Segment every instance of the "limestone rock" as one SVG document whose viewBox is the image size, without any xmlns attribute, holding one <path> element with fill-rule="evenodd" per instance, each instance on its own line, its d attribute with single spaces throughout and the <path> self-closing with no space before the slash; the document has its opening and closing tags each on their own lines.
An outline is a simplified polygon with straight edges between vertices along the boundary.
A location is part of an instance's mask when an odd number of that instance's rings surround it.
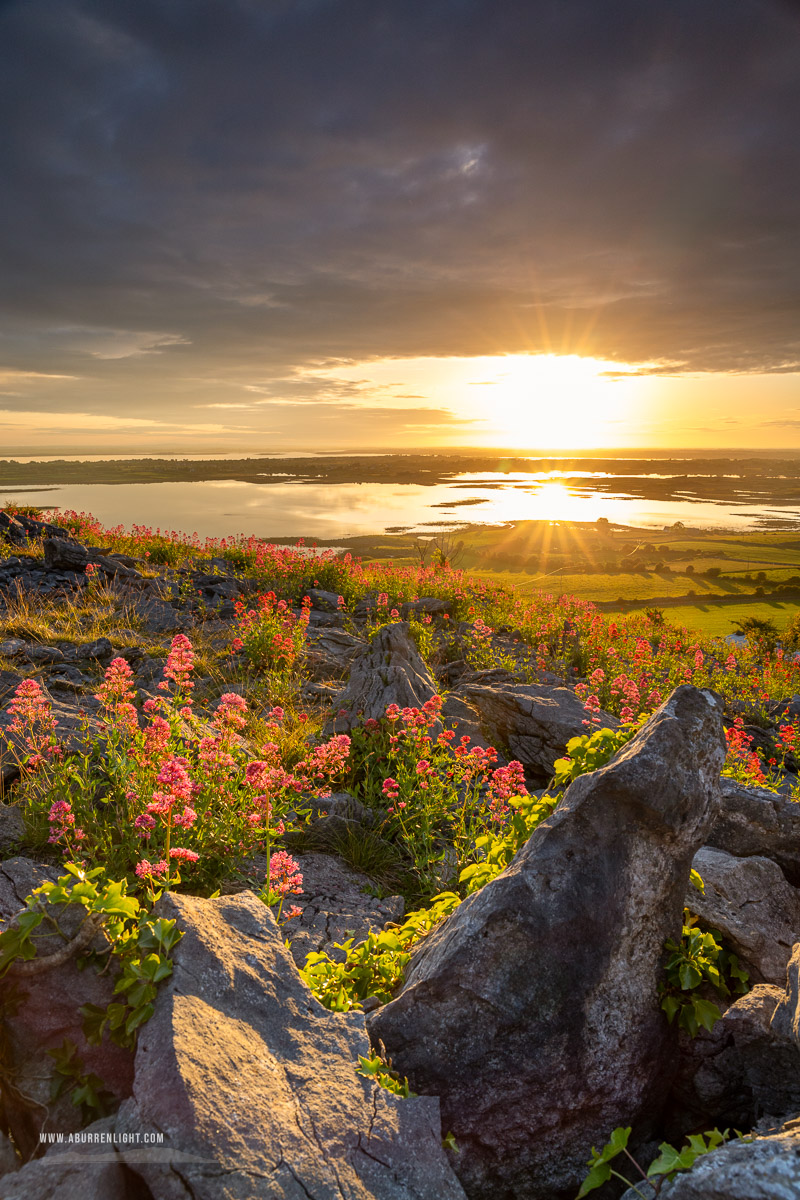
<svg viewBox="0 0 800 1200">
<path fill-rule="evenodd" d="M 19 808 L 0 802 L 0 851 L 16 844 L 23 838 L 25 831 L 24 821 Z"/>
<path fill-rule="evenodd" d="M 570 688 L 508 683 L 488 684 L 462 681 L 454 694 L 477 712 L 483 733 L 495 747 L 508 746 L 512 756 L 544 780 L 551 778 L 555 760 L 565 754 L 567 742 L 572 738 L 586 733 L 587 714 L 577 695 Z M 613 716 L 602 711 L 599 715 L 603 727 L 616 728 L 620 722 Z"/>
<path fill-rule="evenodd" d="M 456 743 L 465 735 L 470 739 L 470 743 L 485 748 L 491 745 L 483 732 L 479 710 L 457 691 L 452 691 L 446 697 L 441 714 L 442 722 L 447 729 L 454 731 Z"/>
<path fill-rule="evenodd" d="M 363 721 L 382 718 L 389 705 L 396 704 L 400 707 L 420 707 L 435 695 L 437 690 L 434 680 L 410 636 L 408 624 L 404 622 L 395 622 L 382 628 L 370 644 L 363 649 L 353 660 L 348 684 L 333 702 L 334 711 L 344 710 L 345 716 L 335 715 L 325 728 L 324 735 L 346 732 Z"/>
<path fill-rule="evenodd" d="M 721 701 L 712 692 L 680 686 L 607 766 L 574 782 L 553 815 L 537 829 L 506 872 L 468 899 L 428 938 L 412 959 L 402 992 L 370 1018 L 370 1034 L 417 1091 L 441 1097 L 443 1129 L 452 1130 L 460 1150 L 455 1170 L 472 1198 L 544 1200 L 575 1196 L 592 1145 L 601 1145 L 615 1125 L 634 1124 L 641 1137 L 649 1136 L 649 1121 L 662 1106 L 675 1031 L 668 1026 L 657 1000 L 665 939 L 678 934 L 691 861 L 718 813 L 720 769 L 725 757 Z"/>
<path fill-rule="evenodd" d="M 746 786 L 724 777 L 721 781 L 722 803 L 719 816 L 707 840 L 708 845 L 739 857 L 758 856 L 767 857 L 778 863 L 790 884 L 800 888 L 800 805 L 764 789 Z"/>
<path fill-rule="evenodd" d="M 786 992 L 774 1014 L 772 1020 L 773 1027 L 778 1034 L 784 1037 L 793 1039 L 800 1049 L 800 943 L 794 946 L 787 970 Z"/>
<path fill-rule="evenodd" d="M 305 669 L 313 679 L 340 679 L 346 677 L 354 658 L 368 646 L 365 641 L 342 630 L 330 627 L 324 627 L 308 632 Z"/>
<path fill-rule="evenodd" d="M 114 653 L 113 645 L 107 637 L 100 637 L 88 643 L 82 644 L 77 647 L 76 655 L 79 660 L 99 660 L 103 661 L 110 660 Z"/>
<path fill-rule="evenodd" d="M 83 572 L 89 560 L 89 552 L 84 546 L 73 540 L 62 537 L 47 537 L 44 542 L 44 558 L 45 564 L 49 569 L 59 571 L 67 570 Z"/>
<path fill-rule="evenodd" d="M 67 1092 L 54 1102 L 49 1098 L 55 1063 L 48 1051 L 60 1048 L 66 1039 L 75 1044 L 86 1071 L 97 1074 L 117 1100 L 129 1094 L 132 1081 L 132 1053 L 106 1040 L 101 1046 L 90 1046 L 84 1039 L 80 1006 L 89 1003 L 105 1007 L 113 1000 L 114 975 L 101 976 L 90 967 L 80 972 L 73 959 L 28 980 L 6 975 L 0 982 L 0 1000 L 10 1001 L 10 1009 L 4 1015 L 4 1066 L 14 1080 L 14 1091 L 4 1091 L 0 1106 L 0 1127 L 7 1126 L 25 1159 L 37 1148 L 40 1131 L 69 1133 L 81 1127 L 80 1110 L 72 1104 Z M 22 909 L 26 897 L 46 879 L 55 879 L 61 872 L 20 857 L 0 862 L 0 930 Z M 76 934 L 84 909 L 76 906 L 53 911 L 66 939 Z M 48 931 L 33 936 L 39 956 L 53 953 L 52 936 Z"/>
<path fill-rule="evenodd" d="M 765 1112 L 773 1119 L 780 1120 L 800 1110 L 800 1047 L 781 1027 L 774 1017 L 787 994 L 782 989 L 770 984 L 759 984 L 729 1007 L 710 1031 L 702 1030 L 694 1040 L 681 1033 L 678 1073 L 673 1087 L 665 1128 L 666 1139 L 672 1144 L 679 1145 L 687 1133 L 710 1128 L 750 1129 Z"/>
<path fill-rule="evenodd" d="M 131 1185 L 131 1174 L 119 1163 L 112 1144 L 87 1144 L 53 1146 L 43 1158 L 29 1162 L 20 1171 L 0 1177 L 0 1200 L 156 1200 L 146 1188 L 136 1188 L 136 1181 Z M 99 1137 L 113 1130 L 113 1122 L 106 1119 L 92 1124 L 86 1132 L 87 1137 Z"/>
<path fill-rule="evenodd" d="M 368 876 L 350 869 L 335 856 L 327 854 L 307 854 L 296 856 L 303 879 L 303 892 L 290 897 L 290 902 L 302 909 L 302 915 L 287 922 L 284 930 L 290 942 L 292 955 L 298 966 L 303 966 L 308 952 L 325 950 L 333 954 L 333 943 L 343 943 L 350 936 L 356 941 L 364 940 L 370 931 L 380 930 L 387 921 L 400 922 L 405 909 L 402 897 L 393 895 L 380 900 L 366 889 L 375 888 Z"/>
<path fill-rule="evenodd" d="M 325 612 L 337 612 L 339 609 L 339 594 L 334 592 L 314 587 L 305 590 L 305 594 L 311 602 L 313 608 Z"/>
<path fill-rule="evenodd" d="M 757 1138 L 751 1142 L 733 1141 L 698 1159 L 690 1170 L 679 1174 L 659 1191 L 659 1200 L 800 1200 L 800 1122 L 792 1121 L 775 1135 Z M 621 1200 L 639 1200 L 636 1191 L 628 1189 Z"/>
<path fill-rule="evenodd" d="M 787 966 L 793 945 L 800 939 L 800 893 L 787 883 L 779 867 L 772 860 L 756 856 L 740 860 L 723 851 L 705 847 L 695 857 L 693 865 L 704 881 L 704 894 L 692 886 L 687 889 L 686 906 L 700 917 L 704 925 L 720 931 L 750 973 L 752 982 L 766 982 L 784 986 Z"/>
<path fill-rule="evenodd" d="M 416 600 L 407 602 L 402 605 L 400 611 L 404 621 L 411 616 L 418 617 L 424 615 L 435 617 L 441 617 L 449 612 L 453 603 L 436 597 L 421 597 Z"/>
<path fill-rule="evenodd" d="M 369 1049 L 362 1014 L 331 1014 L 316 1001 L 300 979 L 270 911 L 249 891 L 236 896 L 207 900 L 172 894 L 161 901 L 162 914 L 176 918 L 185 935 L 173 954 L 174 972 L 160 990 L 152 1019 L 141 1031 L 136 1057 L 133 1098 L 122 1105 L 116 1119 L 117 1132 L 164 1131 L 166 1144 L 156 1161 L 144 1162 L 136 1146 L 118 1146 L 118 1152 L 159 1200 L 218 1200 L 229 1198 L 283 1200 L 347 1196 L 355 1200 L 464 1200 L 442 1149 L 437 1100 L 432 1097 L 401 1100 L 356 1074 L 355 1064 Z"/>
<path fill-rule="evenodd" d="M 4 1133 L 0 1132 L 0 1177 L 1 1177 L 17 1170 L 21 1164 L 13 1144 L 11 1141 Z"/>
</svg>

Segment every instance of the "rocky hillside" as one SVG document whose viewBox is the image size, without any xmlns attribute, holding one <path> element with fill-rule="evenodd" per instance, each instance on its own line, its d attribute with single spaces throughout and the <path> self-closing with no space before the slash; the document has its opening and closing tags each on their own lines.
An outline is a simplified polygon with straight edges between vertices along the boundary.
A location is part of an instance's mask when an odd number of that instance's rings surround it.
<svg viewBox="0 0 800 1200">
<path fill-rule="evenodd" d="M 800 806 L 796 803 L 797 667 L 752 647 L 733 652 L 650 618 L 611 622 L 584 603 L 505 593 L 442 566 L 410 572 L 250 542 L 200 546 L 188 539 L 100 530 L 76 519 L 55 523 L 23 514 L 0 514 L 7 551 L 0 559 L 0 999 L 4 1013 L 0 1081 L 0 1200 L 379 1197 L 565 1200 L 599 1187 L 598 1195 L 686 1197 L 800 1197 Z"/>
</svg>

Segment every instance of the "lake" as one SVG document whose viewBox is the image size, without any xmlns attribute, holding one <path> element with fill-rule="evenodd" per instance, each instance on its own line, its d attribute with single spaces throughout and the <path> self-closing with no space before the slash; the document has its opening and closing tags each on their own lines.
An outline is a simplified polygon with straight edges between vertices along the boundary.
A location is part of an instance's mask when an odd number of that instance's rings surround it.
<svg viewBox="0 0 800 1200">
<path fill-rule="evenodd" d="M 47 487 L 4 483 L 0 471 L 0 504 L 9 501 L 90 512 L 108 526 L 136 524 L 215 537 L 241 533 L 269 538 L 345 539 L 349 536 L 402 531 L 430 535 L 475 524 L 503 524 L 526 520 L 593 522 L 602 516 L 613 523 L 660 529 L 677 521 L 699 528 L 727 528 L 733 530 L 800 528 L 800 508 L 794 479 L 775 473 L 774 487 L 763 485 L 768 473 L 766 466 L 757 483 L 721 468 L 718 473 L 676 471 L 655 459 L 648 470 L 630 474 L 630 461 L 620 459 L 617 465 L 603 461 L 604 470 L 579 469 L 436 472 L 432 483 L 322 482 L 275 471 L 263 482 L 228 479 L 134 483 L 55 483 Z"/>
</svg>

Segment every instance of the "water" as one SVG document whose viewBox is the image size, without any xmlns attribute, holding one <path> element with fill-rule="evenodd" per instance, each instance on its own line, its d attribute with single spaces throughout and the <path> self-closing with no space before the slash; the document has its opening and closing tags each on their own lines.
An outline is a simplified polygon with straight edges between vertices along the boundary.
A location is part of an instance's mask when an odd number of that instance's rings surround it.
<svg viewBox="0 0 800 1200">
<path fill-rule="evenodd" d="M 593 522 L 602 516 L 613 523 L 660 529 L 677 521 L 698 528 L 724 528 L 741 531 L 768 528 L 800 528 L 800 509 L 783 496 L 778 502 L 766 492 L 754 494 L 748 485 L 732 489 L 725 499 L 715 498 L 715 482 L 736 475 L 670 477 L 657 473 L 617 476 L 608 470 L 571 472 L 566 479 L 561 471 L 456 473 L 435 484 L 303 482 L 290 477 L 284 481 L 264 484 L 231 480 L 104 484 L 69 484 L 35 488 L 0 486 L 0 505 L 7 501 L 90 512 L 107 526 L 135 524 L 214 537 L 242 534 L 278 538 L 344 539 L 350 536 L 399 531 L 430 535 L 475 524 L 506 524 L 524 520 Z M 676 487 L 667 498 L 653 498 L 637 481 L 651 482 L 675 478 Z M 702 479 L 709 481 L 704 495 Z"/>
</svg>

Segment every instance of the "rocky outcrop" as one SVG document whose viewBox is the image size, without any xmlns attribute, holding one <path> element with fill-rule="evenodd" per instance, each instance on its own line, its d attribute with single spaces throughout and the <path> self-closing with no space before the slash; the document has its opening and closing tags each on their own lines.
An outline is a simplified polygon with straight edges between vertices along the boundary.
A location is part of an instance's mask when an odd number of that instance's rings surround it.
<svg viewBox="0 0 800 1200">
<path fill-rule="evenodd" d="M 795 1120 L 786 1124 L 778 1133 L 748 1141 L 733 1141 L 698 1159 L 690 1170 L 679 1174 L 659 1191 L 659 1200 L 800 1200 L 800 1121 Z M 640 1200 L 641 1193 L 629 1188 L 621 1200 Z"/>
<path fill-rule="evenodd" d="M 719 931 L 750 973 L 752 983 L 767 982 L 781 986 L 785 983 L 787 965 L 794 945 L 800 938 L 800 893 L 787 883 L 779 867 L 772 860 L 757 856 L 739 859 L 723 851 L 705 847 L 695 857 L 693 865 L 703 879 L 704 891 L 700 893 L 694 886 L 688 889 L 685 902 L 687 907 L 701 918 L 703 925 Z"/>
<path fill-rule="evenodd" d="M 707 840 L 709 845 L 739 857 L 758 856 L 770 858 L 779 865 L 790 884 L 800 888 L 800 805 L 764 789 L 746 786 L 724 777 L 721 781 L 722 803 L 718 818 Z"/>
<path fill-rule="evenodd" d="M 309 1197 L 358 1200 L 465 1200 L 442 1149 L 438 1102 L 430 1096 L 401 1100 L 356 1074 L 357 1057 L 370 1053 L 362 1014 L 332 1014 L 319 1005 L 300 979 L 270 912 L 251 892 L 212 900 L 170 895 L 161 900 L 162 915 L 175 918 L 185 935 L 173 953 L 173 974 L 159 992 L 153 1017 L 139 1034 L 132 1098 L 124 1102 L 115 1116 L 88 1127 L 84 1144 L 68 1153 L 61 1147 L 0 1182 L 0 1200 L 80 1200 L 87 1195 L 110 1200 L 232 1200 L 305 1200 Z M 100 1135 L 113 1141 L 97 1145 Z"/>
<path fill-rule="evenodd" d="M 346 677 L 354 658 L 366 649 L 367 644 L 364 640 L 337 628 L 321 628 L 308 631 L 306 642 L 306 653 L 305 670 L 315 680 L 341 679 Z"/>
<path fill-rule="evenodd" d="M 174 916 L 186 934 L 174 953 L 174 972 L 157 999 L 155 1015 L 141 1033 L 137 1054 L 133 1101 L 123 1105 L 117 1119 L 117 1130 L 164 1132 L 172 1163 L 141 1165 L 131 1155 L 131 1166 L 156 1196 L 210 1200 L 234 1195 L 287 1198 L 328 1195 L 380 1200 L 458 1200 L 463 1194 L 442 1151 L 437 1102 L 432 1097 L 402 1101 L 355 1074 L 358 1056 L 369 1053 L 363 1015 L 330 1013 L 316 1002 L 298 976 L 270 912 L 250 893 L 209 901 L 173 895 L 162 902 L 164 915 Z"/>
<path fill-rule="evenodd" d="M 89 559 L 89 552 L 83 545 L 76 541 L 62 537 L 51 537 L 44 540 L 44 559 L 46 567 L 52 570 L 61 571 L 84 571 Z"/>
<path fill-rule="evenodd" d="M 348 684 L 333 701 L 334 717 L 325 728 L 324 735 L 346 732 L 367 719 L 381 719 L 389 705 L 420 708 L 437 693 L 434 680 L 410 636 L 408 623 L 395 622 L 382 628 L 368 646 L 353 659 Z"/>
<path fill-rule="evenodd" d="M 587 733 L 587 713 L 577 695 L 569 688 L 504 682 L 490 683 L 460 682 L 458 687 L 447 699 L 442 715 L 447 725 L 456 722 L 456 734 L 467 733 L 474 738 L 485 738 L 496 747 L 508 747 L 512 756 L 545 783 L 552 775 L 554 761 L 565 754 L 567 742 L 572 738 Z M 599 716 L 602 727 L 616 728 L 620 722 L 613 715 L 600 711 Z"/>
<path fill-rule="evenodd" d="M 82 1128 L 81 1113 L 66 1093 L 53 1102 L 50 1089 L 55 1076 L 55 1061 L 50 1051 L 58 1050 L 66 1040 L 74 1043 L 86 1072 L 93 1072 L 103 1080 L 109 1093 L 119 1099 L 129 1094 L 132 1081 L 132 1053 L 108 1041 L 100 1046 L 88 1045 L 83 1034 L 80 1006 L 87 1003 L 105 1007 L 114 999 L 114 975 L 100 975 L 90 967 L 80 972 L 73 957 L 32 977 L 19 976 L 12 970 L 0 980 L 0 1003 L 4 1005 L 3 1070 L 11 1085 L 3 1088 L 0 1103 L 0 1126 L 9 1129 L 22 1155 L 27 1158 L 38 1148 L 40 1132 L 71 1132 Z M 40 883 L 57 878 L 59 871 L 20 857 L 0 863 L 0 931 L 24 906 L 24 900 Z M 80 905 L 52 911 L 64 939 L 68 940 L 76 934 L 85 914 Z M 39 958 L 54 954 L 53 931 L 43 925 L 32 938 Z"/>
<path fill-rule="evenodd" d="M 787 968 L 787 975 L 786 992 L 773 1016 L 773 1024 L 776 1032 L 782 1036 L 793 1040 L 800 1049 L 800 943 L 795 946 Z"/>
<path fill-rule="evenodd" d="M 783 1005 L 791 1000 L 785 989 L 769 984 L 759 984 L 729 1007 L 710 1031 L 702 1030 L 694 1040 L 681 1034 L 679 1066 L 669 1103 L 664 1129 L 667 1140 L 677 1146 L 688 1132 L 715 1127 L 749 1129 L 766 1113 L 774 1122 L 800 1111 L 800 1044 L 782 1026 L 780 1015 Z M 792 1011 L 797 1012 L 797 998 L 795 994 Z"/>
<path fill-rule="evenodd" d="M 547 1200 L 574 1196 L 592 1145 L 601 1145 L 615 1125 L 635 1124 L 643 1137 L 662 1103 L 669 1072 L 668 1049 L 674 1035 L 661 1012 L 657 995 L 665 938 L 678 935 L 691 860 L 714 822 L 719 806 L 719 773 L 725 755 L 721 702 L 713 693 L 681 686 L 607 766 L 573 782 L 555 813 L 538 828 L 506 872 L 468 899 L 413 955 L 402 992 L 369 1019 L 372 1044 L 381 1045 L 415 1090 L 441 1097 L 443 1128 L 453 1130 L 459 1149 L 456 1170 L 469 1195 L 474 1198 Z"/>
</svg>

